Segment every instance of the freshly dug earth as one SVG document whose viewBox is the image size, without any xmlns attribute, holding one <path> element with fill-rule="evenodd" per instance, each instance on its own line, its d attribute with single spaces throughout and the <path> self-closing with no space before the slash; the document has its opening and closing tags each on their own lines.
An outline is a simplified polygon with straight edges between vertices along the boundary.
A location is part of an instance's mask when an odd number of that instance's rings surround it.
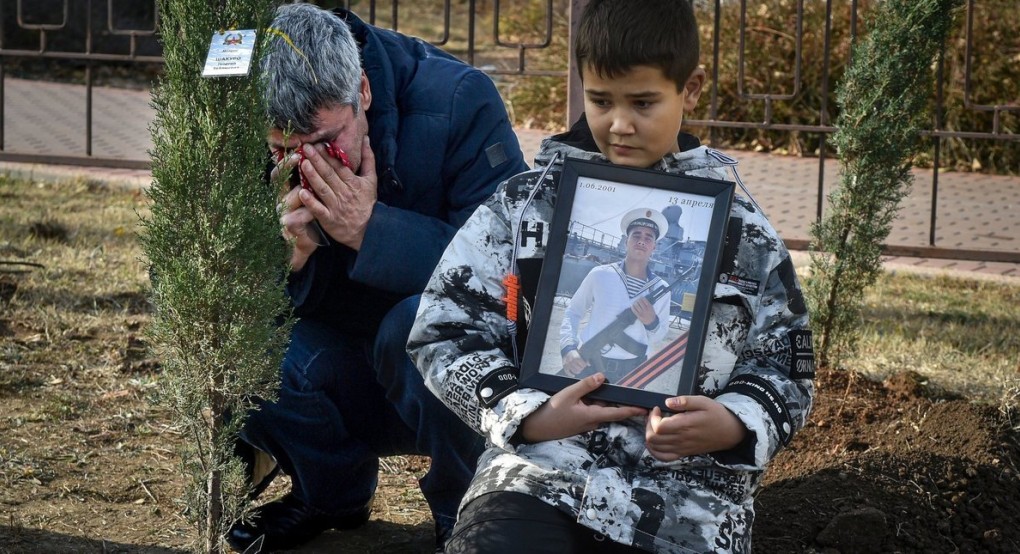
<svg viewBox="0 0 1020 554">
<path fill-rule="evenodd" d="M 878 384 L 851 374 L 831 372 L 823 374 L 810 423 L 773 462 L 757 500 L 758 516 L 754 529 L 755 552 L 783 552 L 1020 552 L 1020 480 L 1017 475 L 1018 433 L 1003 423 L 1000 411 L 929 389 L 920 375 L 907 371 Z"/>
</svg>

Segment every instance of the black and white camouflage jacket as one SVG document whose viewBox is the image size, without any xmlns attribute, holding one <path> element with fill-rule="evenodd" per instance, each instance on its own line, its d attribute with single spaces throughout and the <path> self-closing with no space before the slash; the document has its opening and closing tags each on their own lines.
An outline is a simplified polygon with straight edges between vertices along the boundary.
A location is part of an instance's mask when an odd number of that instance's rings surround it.
<svg viewBox="0 0 1020 554">
<path fill-rule="evenodd" d="M 523 420 L 551 397 L 546 392 L 517 386 L 518 369 L 506 319 L 504 277 L 509 273 L 517 221 L 523 221 L 517 259 L 526 301 L 533 301 L 535 285 L 545 251 L 560 172 L 555 164 L 540 183 L 540 177 L 554 155 L 605 161 L 587 139 L 588 150 L 565 142 L 566 134 L 544 140 L 534 169 L 509 179 L 475 212 L 446 249 L 425 290 L 407 348 L 431 391 L 469 425 L 487 438 L 489 446 L 478 462 L 478 471 L 461 505 L 492 491 L 511 491 L 532 495 L 566 512 L 579 523 L 612 540 L 654 552 L 750 552 L 754 494 L 766 465 L 805 423 L 812 405 L 814 368 L 807 310 L 789 253 L 759 207 L 738 194 L 731 208 L 730 242 L 714 292 L 709 327 L 698 382 L 698 393 L 714 398 L 736 415 L 748 429 L 747 439 L 732 450 L 662 462 L 651 456 L 644 446 L 645 418 L 603 425 L 594 431 L 560 440 L 532 444 L 520 443 L 515 436 Z M 694 146 L 662 159 L 656 169 L 724 180 L 734 161 L 703 146 Z M 536 186 L 540 187 L 530 204 L 527 199 Z"/>
</svg>

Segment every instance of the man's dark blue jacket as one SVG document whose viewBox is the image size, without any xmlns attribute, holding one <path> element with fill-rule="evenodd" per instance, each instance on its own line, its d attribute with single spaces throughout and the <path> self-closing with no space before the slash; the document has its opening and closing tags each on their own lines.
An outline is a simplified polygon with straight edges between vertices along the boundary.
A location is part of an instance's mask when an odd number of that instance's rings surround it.
<svg viewBox="0 0 1020 554">
<path fill-rule="evenodd" d="M 379 177 L 378 197 L 359 253 L 340 245 L 318 248 L 301 272 L 292 275 L 288 287 L 297 315 L 327 319 L 352 332 L 374 333 L 380 319 L 400 299 L 421 292 L 452 236 L 478 206 L 490 196 L 501 181 L 528 169 L 502 100 L 489 76 L 421 40 L 369 25 L 342 8 L 333 12 L 347 21 L 361 49 L 363 67 L 369 81 L 373 100 L 367 114 L 370 141 L 376 158 L 376 170 Z"/>
</svg>

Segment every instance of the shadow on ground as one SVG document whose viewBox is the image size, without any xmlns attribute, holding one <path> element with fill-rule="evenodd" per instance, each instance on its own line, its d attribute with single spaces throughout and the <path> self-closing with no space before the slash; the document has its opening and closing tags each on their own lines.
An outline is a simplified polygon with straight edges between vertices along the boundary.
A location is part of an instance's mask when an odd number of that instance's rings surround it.
<svg viewBox="0 0 1020 554">
<path fill-rule="evenodd" d="M 359 554 L 363 553 L 382 554 L 432 554 L 435 550 L 433 525 L 431 521 L 414 525 L 403 525 L 372 518 L 365 526 L 353 531 L 334 531 L 325 533 L 295 552 L 306 554 Z"/>
</svg>

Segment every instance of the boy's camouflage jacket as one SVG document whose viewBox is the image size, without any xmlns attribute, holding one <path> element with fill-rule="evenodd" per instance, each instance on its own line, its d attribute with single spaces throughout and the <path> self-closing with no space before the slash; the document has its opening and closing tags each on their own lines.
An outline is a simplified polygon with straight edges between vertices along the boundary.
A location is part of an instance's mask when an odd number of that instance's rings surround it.
<svg viewBox="0 0 1020 554">
<path fill-rule="evenodd" d="M 599 430 L 555 441 L 524 445 L 515 436 L 522 421 L 550 398 L 546 392 L 517 387 L 517 370 L 505 313 L 503 278 L 509 273 L 516 225 L 521 221 L 522 239 L 517 255 L 527 301 L 534 300 L 527 273 L 536 273 L 545 252 L 559 174 L 554 166 L 542 183 L 536 182 L 554 154 L 605 160 L 602 155 L 562 143 L 559 136 L 544 140 L 534 169 L 507 180 L 453 238 L 425 290 L 407 348 L 432 392 L 490 442 L 461 506 L 490 491 L 511 491 L 532 495 L 570 514 L 578 522 L 614 541 L 656 552 L 750 552 L 754 493 L 767 463 L 805 422 L 812 404 L 814 368 L 806 308 L 788 251 L 758 207 L 737 195 L 729 217 L 742 227 L 736 249 L 729 248 L 715 292 L 699 381 L 699 393 L 712 397 L 736 414 L 748 430 L 748 440 L 731 450 L 664 463 L 654 459 L 644 447 L 644 418 L 603 425 Z M 736 162 L 700 146 L 663 158 L 658 170 L 726 179 L 726 166 Z M 526 199 L 536 186 L 541 187 L 529 204 Z"/>
</svg>

